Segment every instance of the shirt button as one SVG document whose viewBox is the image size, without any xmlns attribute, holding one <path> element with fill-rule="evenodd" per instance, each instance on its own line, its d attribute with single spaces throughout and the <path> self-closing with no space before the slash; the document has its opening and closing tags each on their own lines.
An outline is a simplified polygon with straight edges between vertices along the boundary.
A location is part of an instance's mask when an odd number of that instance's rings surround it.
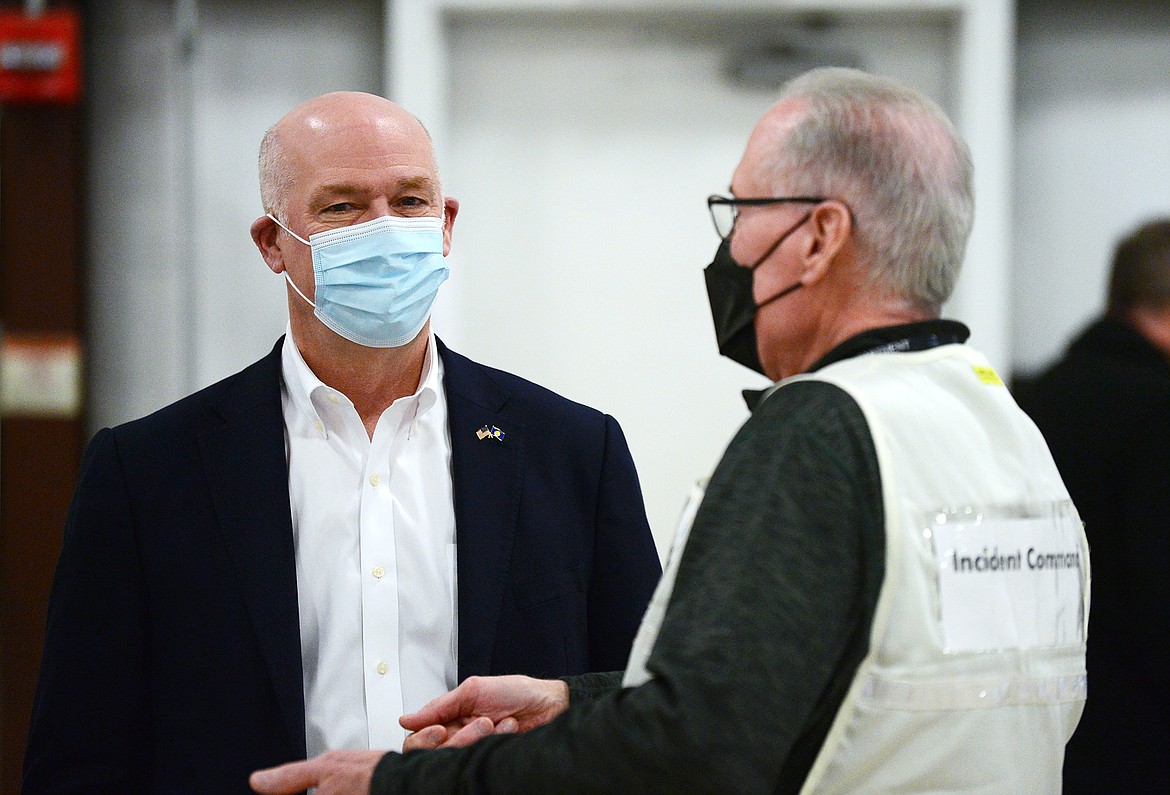
<svg viewBox="0 0 1170 795">
<path fill-rule="evenodd" d="M 384 662 L 378 662 L 376 668 L 378 675 L 384 675 L 388 672 L 389 668 L 388 663 Z"/>
<path fill-rule="evenodd" d="M 385 574 L 385 568 L 379 565 L 374 567 L 372 571 L 373 576 L 378 579 L 382 578 Z"/>
<path fill-rule="evenodd" d="M 377 486 L 379 482 L 379 476 L 376 474 L 372 474 L 369 479 L 371 486 Z"/>
</svg>

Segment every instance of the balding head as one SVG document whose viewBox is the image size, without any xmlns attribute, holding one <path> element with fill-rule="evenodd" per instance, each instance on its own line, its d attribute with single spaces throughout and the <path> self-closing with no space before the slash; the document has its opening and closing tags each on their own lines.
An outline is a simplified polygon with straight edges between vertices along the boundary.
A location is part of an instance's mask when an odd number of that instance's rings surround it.
<svg viewBox="0 0 1170 795">
<path fill-rule="evenodd" d="M 855 221 L 859 253 L 868 266 L 874 281 L 923 309 L 935 314 L 952 292 L 962 261 L 973 217 L 972 168 L 969 150 L 939 107 L 925 96 L 892 80 L 849 69 L 816 69 L 786 84 L 781 101 L 763 119 L 757 129 L 757 164 L 771 171 L 776 195 L 811 195 L 837 198 L 849 204 Z"/>
<path fill-rule="evenodd" d="M 395 140 L 425 146 L 430 166 L 437 181 L 438 172 L 429 135 L 418 118 L 395 103 L 377 95 L 360 92 L 340 91 L 321 95 L 296 106 L 266 132 L 261 142 L 259 156 L 259 175 L 261 198 L 264 210 L 279 218 L 286 218 L 288 192 L 297 175 L 321 156 L 351 150 L 362 141 Z"/>
</svg>

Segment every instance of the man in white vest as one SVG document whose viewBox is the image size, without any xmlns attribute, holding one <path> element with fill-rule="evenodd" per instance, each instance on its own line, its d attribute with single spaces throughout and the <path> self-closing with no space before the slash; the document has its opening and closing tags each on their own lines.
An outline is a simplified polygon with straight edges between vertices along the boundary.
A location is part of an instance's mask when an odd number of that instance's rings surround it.
<svg viewBox="0 0 1170 795">
<path fill-rule="evenodd" d="M 1076 726 L 1086 694 L 1084 662 L 1089 569 L 1080 521 L 1040 433 L 1018 408 L 987 359 L 967 345 L 967 327 L 939 316 L 957 278 L 972 220 L 972 165 L 967 148 L 937 105 L 904 85 L 851 70 L 826 68 L 795 79 L 757 125 L 731 182 L 731 194 L 707 200 L 723 243 L 706 276 L 721 351 L 776 380 L 730 444 L 692 515 L 681 524 L 665 573 L 645 617 L 625 672 L 545 681 L 521 677 L 475 678 L 402 721 L 414 734 L 405 747 L 470 746 L 438 753 L 336 753 L 253 775 L 257 792 L 435 792 L 1058 793 L 1064 746 Z"/>
</svg>

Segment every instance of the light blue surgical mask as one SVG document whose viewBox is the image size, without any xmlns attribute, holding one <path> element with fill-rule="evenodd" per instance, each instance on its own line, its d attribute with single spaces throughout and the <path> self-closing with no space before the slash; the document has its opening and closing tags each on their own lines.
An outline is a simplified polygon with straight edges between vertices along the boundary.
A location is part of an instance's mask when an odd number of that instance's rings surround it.
<svg viewBox="0 0 1170 795">
<path fill-rule="evenodd" d="M 366 222 L 313 234 L 305 241 L 272 215 L 267 215 L 284 230 L 311 249 L 315 283 L 315 301 L 310 301 L 285 271 L 285 277 L 296 292 L 314 308 L 314 315 L 324 324 L 345 339 L 367 347 L 386 348 L 404 345 L 414 339 L 426 323 L 439 287 L 449 276 L 443 253 L 443 219 L 436 217 L 410 217 L 384 216 Z"/>
</svg>

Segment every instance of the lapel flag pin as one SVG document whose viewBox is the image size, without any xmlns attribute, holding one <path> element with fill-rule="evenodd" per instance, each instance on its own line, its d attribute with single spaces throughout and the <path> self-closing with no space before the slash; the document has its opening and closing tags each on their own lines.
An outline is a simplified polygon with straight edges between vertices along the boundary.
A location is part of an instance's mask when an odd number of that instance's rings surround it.
<svg viewBox="0 0 1170 795">
<path fill-rule="evenodd" d="M 503 431 L 494 425 L 492 426 L 484 425 L 483 427 L 476 431 L 477 438 L 481 440 L 488 439 L 492 439 L 496 441 L 502 441 L 505 435 Z"/>
</svg>

